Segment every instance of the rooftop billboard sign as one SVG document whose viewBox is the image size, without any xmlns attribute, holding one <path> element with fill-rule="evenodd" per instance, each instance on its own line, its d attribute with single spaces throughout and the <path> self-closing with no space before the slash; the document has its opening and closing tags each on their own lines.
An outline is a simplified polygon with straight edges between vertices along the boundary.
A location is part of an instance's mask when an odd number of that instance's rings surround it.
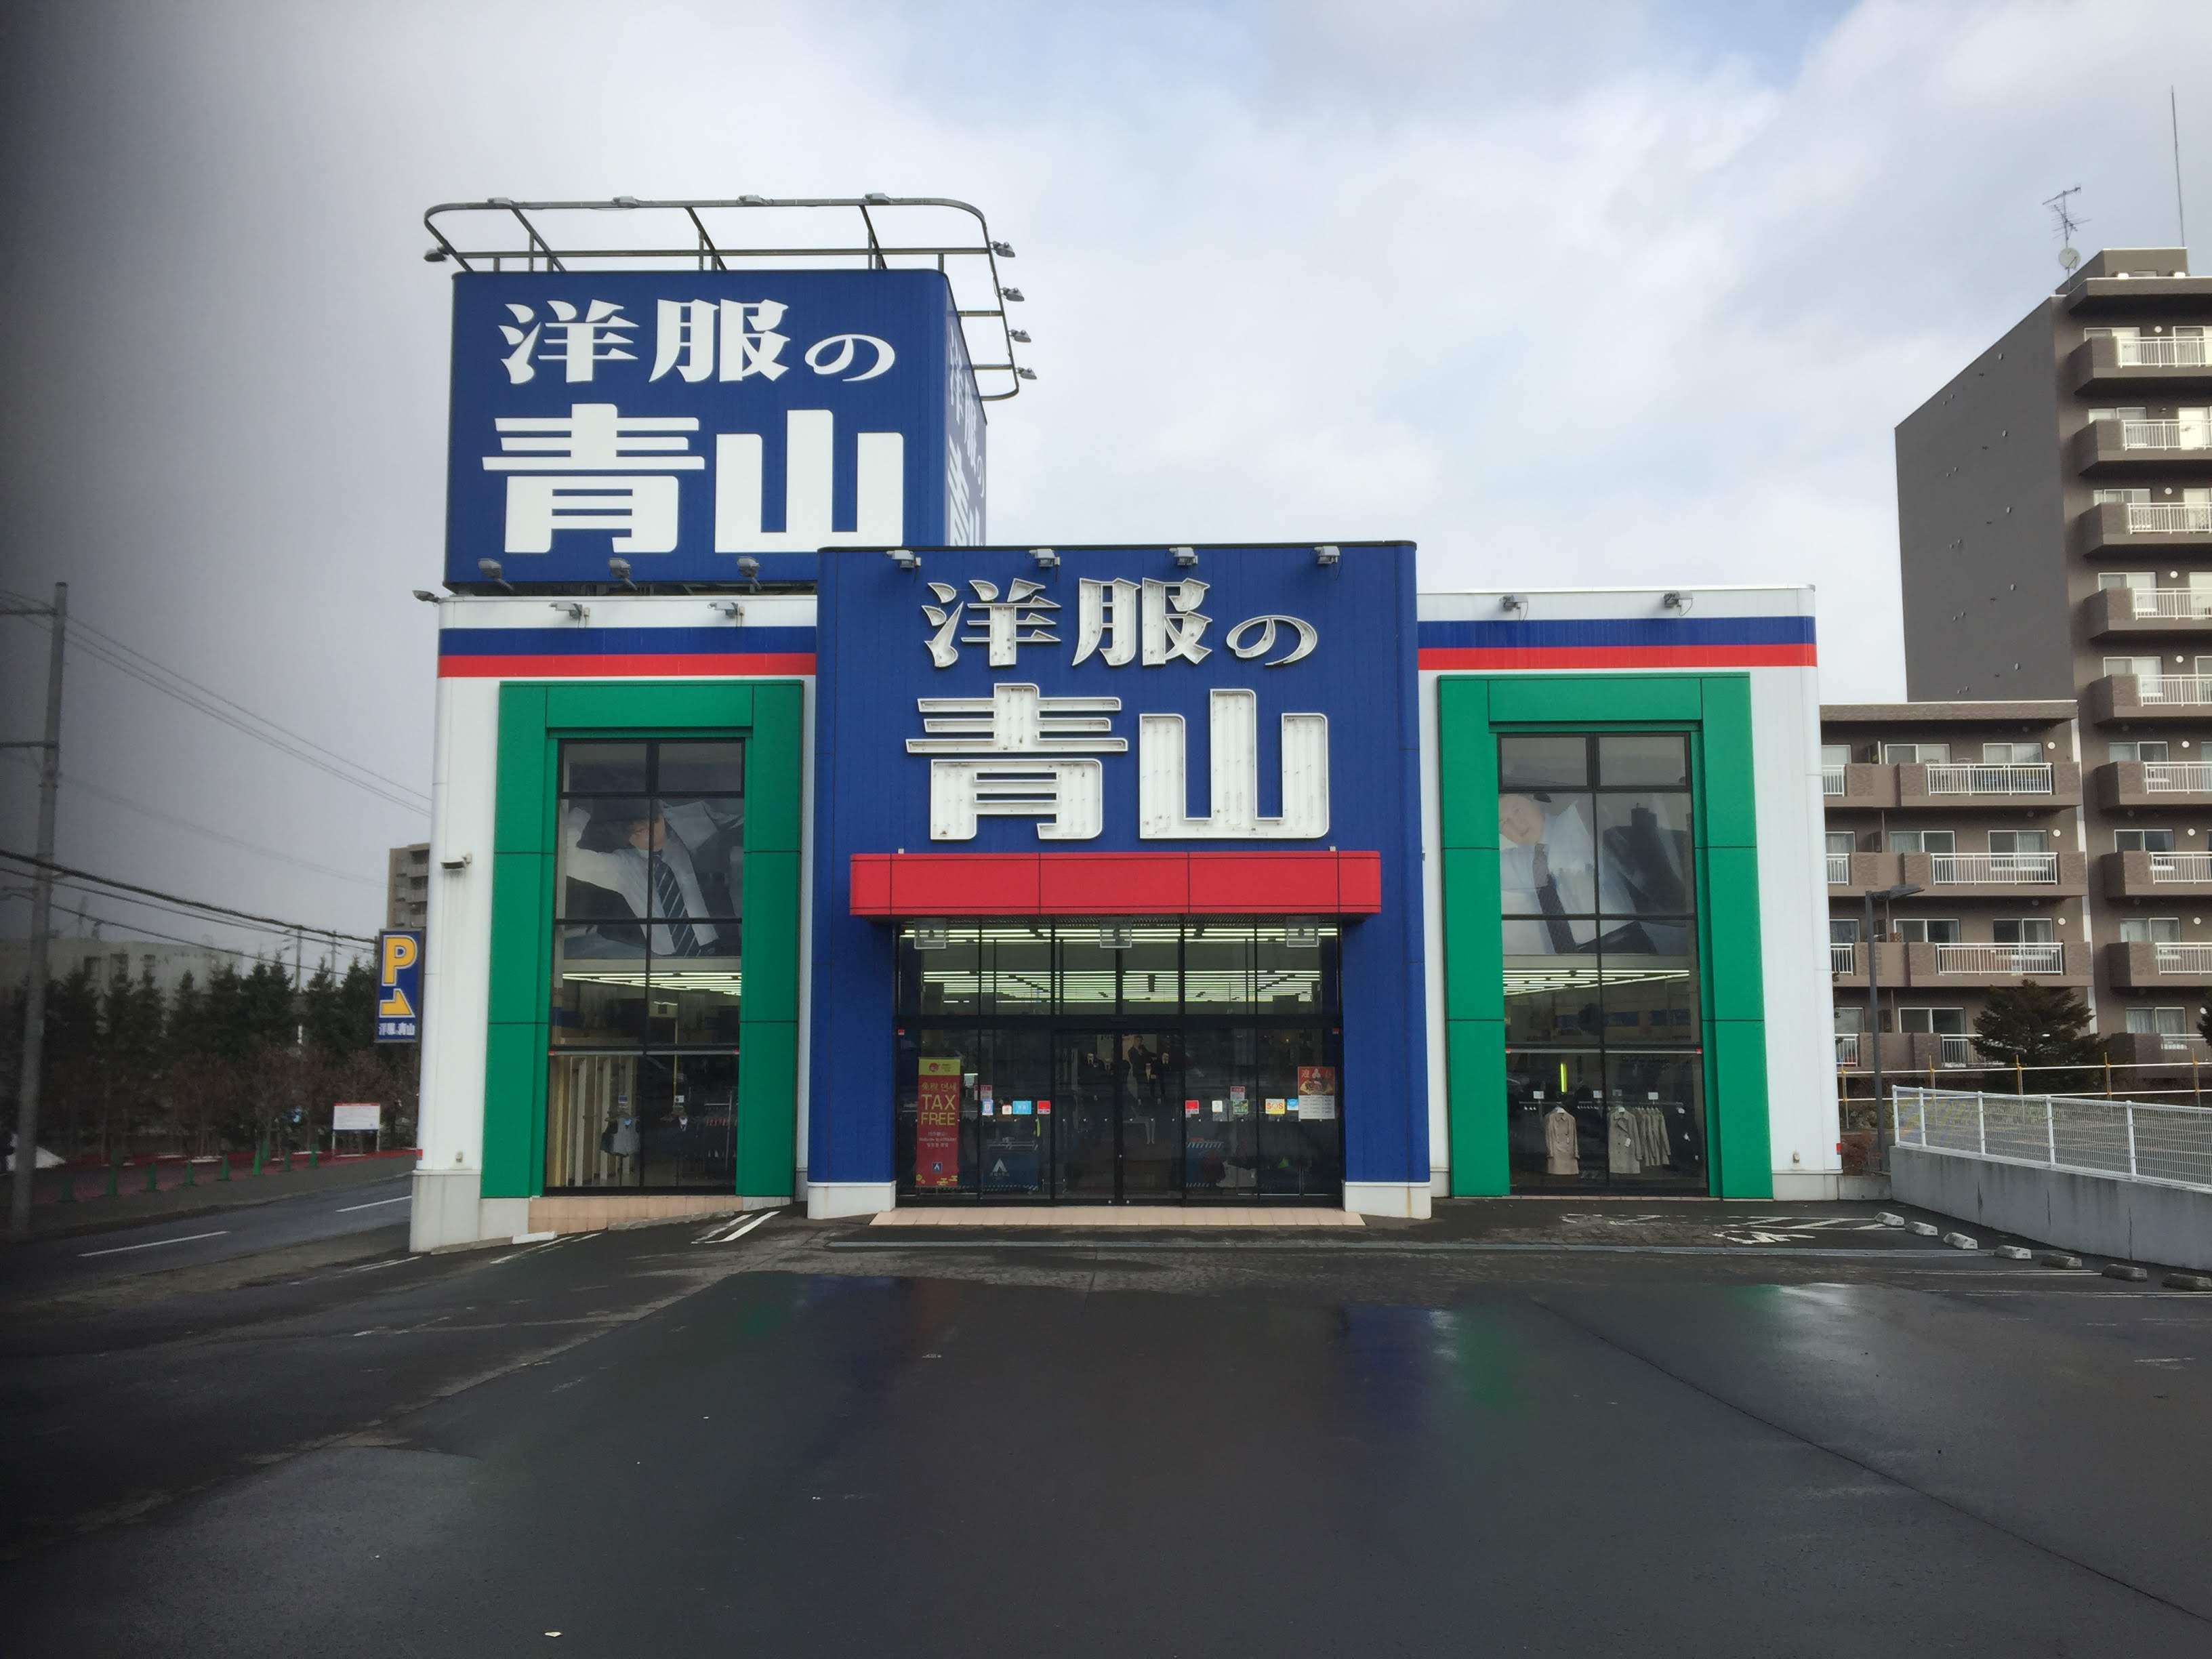
<svg viewBox="0 0 2212 1659">
<path fill-rule="evenodd" d="M 984 533 L 984 420 L 951 287 L 934 270 L 742 271 L 470 272 L 455 276 L 446 580 L 473 586 L 493 574 L 514 585 L 605 583 L 612 558 L 627 562 L 634 582 L 713 584 L 811 580 L 821 547 L 978 544 Z"/>
</svg>

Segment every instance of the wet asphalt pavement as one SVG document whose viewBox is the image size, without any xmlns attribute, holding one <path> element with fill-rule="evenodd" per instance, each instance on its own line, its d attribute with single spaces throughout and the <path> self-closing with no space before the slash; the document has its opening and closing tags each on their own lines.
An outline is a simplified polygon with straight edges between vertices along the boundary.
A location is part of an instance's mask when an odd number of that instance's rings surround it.
<svg viewBox="0 0 2212 1659">
<path fill-rule="evenodd" d="M 1754 1243 L 1735 1254 L 1419 1248 L 1419 1236 L 1280 1240 L 922 1241 L 782 1216 L 740 1241 L 670 1226 L 422 1261 L 385 1257 L 261 1285 L 165 1295 L 88 1319 L 12 1322 L 0 1340 L 5 1545 L 0 1585 L 13 1650 L 39 1654 L 688 1654 L 759 1649 L 941 1654 L 2188 1654 L 2212 1650 L 2212 1297 L 1883 1240 L 1854 1254 Z"/>
</svg>

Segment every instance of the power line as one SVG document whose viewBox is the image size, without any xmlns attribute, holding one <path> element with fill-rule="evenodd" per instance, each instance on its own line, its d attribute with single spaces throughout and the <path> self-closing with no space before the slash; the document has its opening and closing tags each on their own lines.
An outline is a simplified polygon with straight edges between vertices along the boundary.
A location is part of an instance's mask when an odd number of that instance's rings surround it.
<svg viewBox="0 0 2212 1659">
<path fill-rule="evenodd" d="M 72 773 L 63 773 L 61 781 L 73 789 L 158 821 L 168 823 L 218 842 L 222 842 L 315 872 L 374 888 L 383 888 L 386 884 L 373 878 L 313 862 L 282 851 L 263 846 L 162 811 L 148 806 L 83 781 Z M 20 754 L 3 752 L 0 756 L 35 772 L 38 765 Z"/>
<path fill-rule="evenodd" d="M 374 939 L 338 930 L 260 915 L 102 876 L 1 848 L 0 858 L 106 887 L 189 907 L 194 910 L 272 927 L 291 933 L 320 939 L 343 939 L 364 945 L 375 945 Z"/>
<path fill-rule="evenodd" d="M 204 913 L 64 879 L 57 879 L 56 886 L 87 896 L 115 897 L 118 902 L 191 920 L 210 920 Z M 294 938 L 297 929 L 271 923 L 252 923 L 223 919 L 223 926 L 274 935 L 281 941 Z"/>
<path fill-rule="evenodd" d="M 427 815 L 428 798 L 422 792 L 352 761 L 311 738 L 286 728 L 82 622 L 72 619 L 68 625 L 69 636 L 85 654 L 283 753 L 411 811 Z M 0 595 L 19 598 L 4 589 Z"/>
</svg>

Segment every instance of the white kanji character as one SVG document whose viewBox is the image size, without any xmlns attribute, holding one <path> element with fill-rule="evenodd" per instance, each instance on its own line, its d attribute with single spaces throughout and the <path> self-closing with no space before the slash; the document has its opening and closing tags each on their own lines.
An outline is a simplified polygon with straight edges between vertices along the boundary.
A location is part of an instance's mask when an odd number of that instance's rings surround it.
<svg viewBox="0 0 2212 1659">
<path fill-rule="evenodd" d="M 1079 628 L 1073 663 L 1079 665 L 1095 653 L 1109 666 L 1124 665 L 1140 654 L 1143 665 L 1156 666 L 1177 659 L 1196 664 L 1212 653 L 1200 640 L 1211 619 L 1195 610 L 1208 590 L 1207 583 L 1192 578 L 1172 583 L 1147 578 L 1142 583 L 1085 579 L 1079 583 Z"/>
<path fill-rule="evenodd" d="M 495 420 L 503 453 L 482 459 L 486 471 L 512 474 L 507 480 L 504 550 L 511 553 L 547 553 L 556 531 L 612 532 L 612 550 L 639 553 L 672 552 L 678 544 L 679 501 L 678 472 L 704 470 L 704 458 L 689 453 L 689 434 L 699 428 L 696 418 L 622 416 L 611 404 L 578 404 L 566 417 L 501 417 Z"/>
<path fill-rule="evenodd" d="M 781 301 L 697 299 L 687 301 L 663 300 L 657 302 L 655 361 L 649 380 L 660 380 L 672 369 L 689 383 L 704 380 L 711 371 L 724 383 L 758 376 L 773 381 L 788 370 L 778 358 L 789 337 L 773 331 L 788 309 Z"/>
<path fill-rule="evenodd" d="M 951 585 L 933 581 L 928 587 L 938 604 L 921 606 L 924 616 L 933 629 L 927 642 L 934 665 L 943 669 L 957 662 L 957 645 L 981 645 L 987 647 L 988 665 L 995 668 L 1016 666 L 1019 646 L 1060 643 L 1050 613 L 1060 608 L 1058 602 L 1043 597 L 1042 584 L 1018 577 L 1011 582 L 1002 599 L 997 584 L 980 579 L 969 580 L 974 602 L 954 603 L 959 591 Z M 955 639 L 956 630 L 964 623 L 969 632 Z"/>
<path fill-rule="evenodd" d="M 857 333 L 846 333 L 826 337 L 806 349 L 804 362 L 818 375 L 832 377 L 843 376 L 850 384 L 878 378 L 890 369 L 896 361 L 896 352 L 889 342 L 878 336 Z M 864 343 L 874 349 L 873 365 L 860 374 L 848 375 L 844 373 L 853 363 L 858 346 Z M 825 360 L 825 352 L 831 347 L 838 348 L 835 356 Z"/>
<path fill-rule="evenodd" d="M 535 378 L 535 358 L 564 362 L 566 380 L 571 383 L 592 381 L 596 362 L 636 360 L 634 353 L 627 349 L 635 325 L 622 316 L 619 305 L 604 301 L 590 301 L 580 313 L 575 304 L 557 300 L 546 302 L 554 321 L 539 323 L 532 307 L 511 303 L 506 307 L 518 325 L 501 325 L 501 332 L 513 349 L 503 361 L 512 384 L 523 384 Z"/>
<path fill-rule="evenodd" d="M 1112 716 L 1121 708 L 1119 698 L 1042 697 L 1036 684 L 1000 684 L 988 697 L 918 699 L 927 737 L 907 741 L 909 754 L 984 757 L 931 760 L 931 837 L 936 841 L 971 841 L 980 816 L 1042 818 L 1036 832 L 1042 840 L 1094 839 L 1103 829 L 1103 768 L 1096 758 L 1066 758 L 1127 752 L 1127 739 L 1111 735 Z"/>
<path fill-rule="evenodd" d="M 1301 659 L 1312 653 L 1317 641 L 1317 631 L 1310 623 L 1290 616 L 1267 615 L 1247 619 L 1229 630 L 1224 641 L 1234 656 L 1248 660 L 1274 649 L 1279 625 L 1295 630 L 1298 641 L 1286 654 L 1262 664 L 1266 666 L 1285 665 Z M 1247 642 L 1248 632 L 1258 629 L 1257 636 Z"/>
</svg>

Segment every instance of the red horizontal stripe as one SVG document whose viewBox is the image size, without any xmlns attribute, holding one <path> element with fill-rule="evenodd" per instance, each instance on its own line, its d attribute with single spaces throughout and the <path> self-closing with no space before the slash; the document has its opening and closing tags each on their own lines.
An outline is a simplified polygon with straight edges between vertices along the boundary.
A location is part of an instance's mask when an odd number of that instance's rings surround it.
<svg viewBox="0 0 2212 1659">
<path fill-rule="evenodd" d="M 773 675 L 814 675 L 817 658 L 811 653 L 699 653 L 451 655 L 440 658 L 439 676 L 500 678 L 543 677 L 573 678 L 729 677 Z"/>
<path fill-rule="evenodd" d="M 1232 854 L 1166 852 L 1076 854 L 1000 853 L 858 854 L 850 861 L 849 912 L 864 916 L 1230 915 L 1367 915 L 1381 910 L 1380 853 L 1294 850 Z"/>
<path fill-rule="evenodd" d="M 1816 665 L 1816 646 L 1809 642 L 1735 646 L 1714 644 L 1673 647 L 1429 647 L 1418 651 L 1418 665 L 1421 670 L 1584 668 L 1808 666 Z"/>
</svg>

